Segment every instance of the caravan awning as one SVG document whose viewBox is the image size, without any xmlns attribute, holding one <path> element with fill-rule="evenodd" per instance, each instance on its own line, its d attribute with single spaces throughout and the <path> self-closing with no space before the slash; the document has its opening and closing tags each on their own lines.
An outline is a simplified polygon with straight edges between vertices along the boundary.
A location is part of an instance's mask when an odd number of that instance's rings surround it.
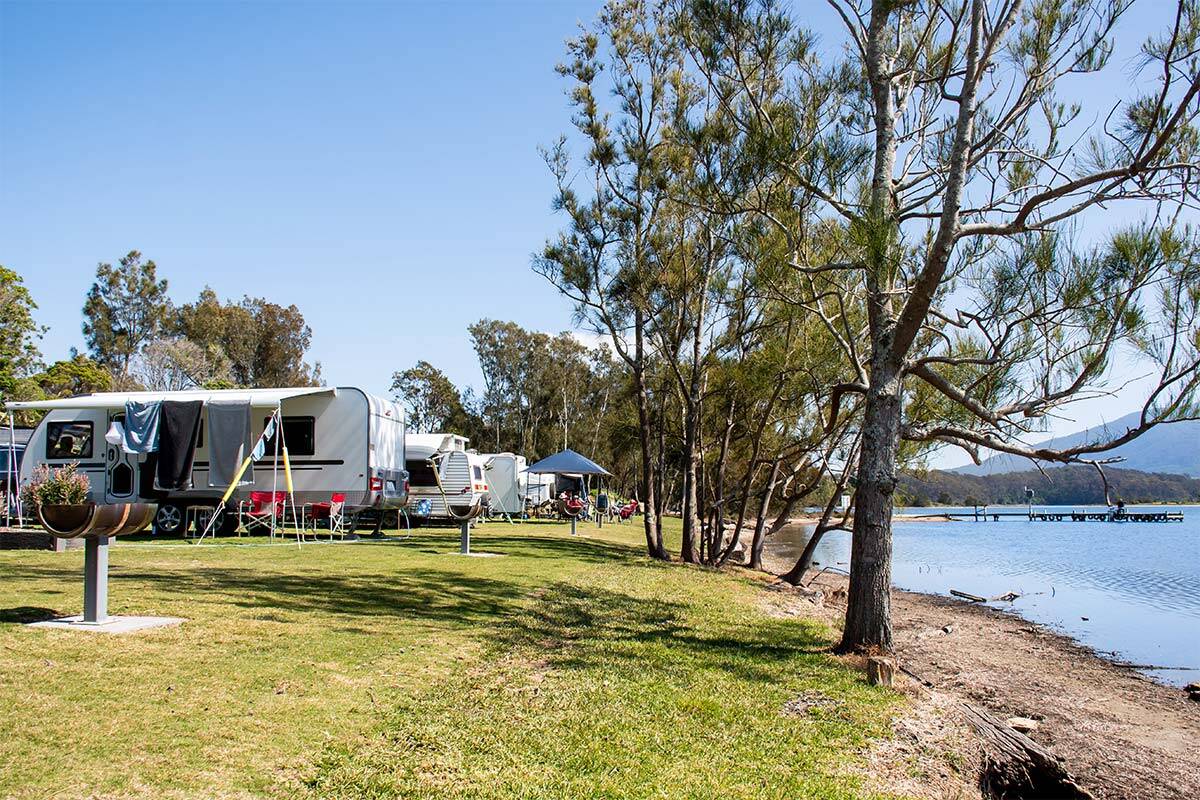
<svg viewBox="0 0 1200 800">
<path fill-rule="evenodd" d="M 124 408 L 127 401 L 148 402 L 168 400 L 187 401 L 199 400 L 207 402 L 216 400 L 242 402 L 249 402 L 251 406 L 275 408 L 282 400 L 296 397 L 322 394 L 335 395 L 337 390 L 332 387 L 295 387 L 285 388 L 215 390 L 189 390 L 169 392 L 115 392 L 99 393 L 41 401 L 14 401 L 4 404 L 7 410 L 104 409 Z"/>
</svg>

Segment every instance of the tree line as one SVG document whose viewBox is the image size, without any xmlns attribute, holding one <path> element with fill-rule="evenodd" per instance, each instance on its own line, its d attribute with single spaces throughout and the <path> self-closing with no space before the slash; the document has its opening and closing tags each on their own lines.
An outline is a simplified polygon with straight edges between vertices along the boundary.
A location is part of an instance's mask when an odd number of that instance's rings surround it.
<svg viewBox="0 0 1200 800">
<path fill-rule="evenodd" d="M 534 259 L 533 267 L 561 291 L 583 326 L 605 337 L 625 375 L 636 421 L 637 477 L 648 554 L 666 559 L 661 516 L 676 509 L 683 517 L 682 561 L 724 564 L 748 536 L 751 564 L 759 562 L 763 537 L 796 505 L 825 501 L 810 547 L 784 579 L 799 580 L 822 533 L 842 527 L 852 532 L 851 577 L 842 649 L 890 648 L 891 517 L 901 469 L 950 446 L 976 459 L 996 450 L 1047 464 L 1084 464 L 1103 480 L 1108 451 L 1161 423 L 1200 416 L 1200 236 L 1194 224 L 1197 197 L 1200 13 L 1192 0 L 1156 4 L 1109 0 L 830 0 L 840 31 L 807 31 L 801 10 L 773 0 L 613 0 L 569 42 L 558 72 L 568 82 L 572 130 L 542 151 L 557 187 L 552 202 L 565 224 Z M 1146 386 L 1140 419 L 1118 435 L 1056 450 L 1032 444 L 1070 403 L 1122 387 L 1136 372 Z M 1151 14 L 1159 26 L 1131 63 L 1109 63 L 1128 14 Z M 1083 102 L 1076 86 L 1105 80 L 1103 101 Z M 833 502 L 842 489 L 853 493 L 852 517 Z M 1127 98 L 1111 93 L 1132 71 L 1136 82 Z"/>
<path fill-rule="evenodd" d="M 116 264 L 100 263 L 82 306 L 82 332 L 88 350 L 45 364 L 38 343 L 46 329 L 34 322 L 35 303 L 18 272 L 0 266 L 0 299 L 3 303 L 0 321 L 0 398 L 7 400 L 41 400 L 99 391 L 292 386 L 321 385 L 320 364 L 306 361 L 312 333 L 298 307 L 247 296 L 239 301 L 221 299 L 210 287 L 202 290 L 195 301 L 176 305 L 168 295 L 168 281 L 159 277 L 156 263 L 132 250 Z"/>
<path fill-rule="evenodd" d="M 1200 501 L 1200 479 L 1182 475 L 1145 472 L 1111 467 L 1106 470 L 1110 492 L 1107 498 L 1104 484 L 1091 466 L 1073 465 L 1039 471 L 1034 469 L 984 476 L 980 476 L 935 470 L 905 472 L 901 474 L 897 491 L 897 505 L 918 507 L 931 505 L 966 506 L 997 504 L 1004 505 L 1024 505 L 1027 501 L 1026 488 L 1035 491 L 1033 503 L 1055 505 L 1103 505 L 1119 499 L 1129 504 L 1170 502 L 1177 503 L 1195 503 Z"/>
</svg>

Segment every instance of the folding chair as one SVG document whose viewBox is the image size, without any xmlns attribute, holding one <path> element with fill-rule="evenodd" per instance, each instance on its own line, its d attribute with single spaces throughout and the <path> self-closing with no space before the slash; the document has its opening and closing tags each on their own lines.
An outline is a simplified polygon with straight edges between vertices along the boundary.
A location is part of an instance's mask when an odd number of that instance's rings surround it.
<svg viewBox="0 0 1200 800">
<path fill-rule="evenodd" d="M 305 504 L 304 514 L 312 524 L 315 537 L 318 527 L 318 522 L 324 520 L 328 526 L 331 541 L 335 534 L 345 534 L 346 520 L 344 511 L 345 501 L 345 493 L 333 493 L 330 501 Z"/>
<path fill-rule="evenodd" d="M 251 491 L 249 500 L 239 502 L 239 516 L 242 528 L 248 533 L 258 526 L 271 530 L 273 520 L 277 526 L 283 524 L 284 505 L 286 497 L 285 492 Z"/>
</svg>

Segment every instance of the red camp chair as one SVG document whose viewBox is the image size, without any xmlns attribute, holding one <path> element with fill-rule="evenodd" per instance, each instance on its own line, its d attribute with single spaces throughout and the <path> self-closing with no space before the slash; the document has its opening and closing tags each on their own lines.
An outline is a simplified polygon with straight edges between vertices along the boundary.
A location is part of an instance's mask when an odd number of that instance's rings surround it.
<svg viewBox="0 0 1200 800">
<path fill-rule="evenodd" d="M 264 527 L 270 530 L 274 519 L 276 525 L 281 525 L 283 521 L 284 507 L 286 496 L 286 492 L 251 491 L 249 500 L 239 502 L 239 517 L 243 528 L 249 533 L 254 527 Z M 274 502 L 271 501 L 274 494 Z"/>
<path fill-rule="evenodd" d="M 304 508 L 305 517 L 312 525 L 315 537 L 319 521 L 326 521 L 331 537 L 336 533 L 344 533 L 345 525 L 345 517 L 344 513 L 345 493 L 333 493 L 329 502 L 318 502 L 306 504 Z"/>
</svg>

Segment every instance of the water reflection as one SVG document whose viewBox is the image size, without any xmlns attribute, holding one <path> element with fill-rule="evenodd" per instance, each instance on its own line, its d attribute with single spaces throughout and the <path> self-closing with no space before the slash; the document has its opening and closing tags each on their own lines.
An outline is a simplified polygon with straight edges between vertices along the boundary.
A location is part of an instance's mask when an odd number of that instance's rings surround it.
<svg viewBox="0 0 1200 800">
<path fill-rule="evenodd" d="M 1025 520 L 987 521 L 898 521 L 894 528 L 893 582 L 897 587 L 945 595 L 952 588 L 991 598 L 1013 591 L 1023 595 L 1014 602 L 993 604 L 1016 611 L 1030 620 L 1051 626 L 1100 651 L 1133 663 L 1191 667 L 1187 670 L 1150 670 L 1156 678 L 1177 685 L 1200 680 L 1200 506 L 1184 507 L 1184 523 L 1033 522 Z M 850 534 L 831 531 L 817 548 L 815 560 L 822 565 L 849 568 Z M 783 558 L 797 558 L 808 540 L 808 527 L 792 526 L 780 531 L 769 545 L 771 552 Z M 929 510 L 897 510 L 898 515 Z"/>
</svg>

